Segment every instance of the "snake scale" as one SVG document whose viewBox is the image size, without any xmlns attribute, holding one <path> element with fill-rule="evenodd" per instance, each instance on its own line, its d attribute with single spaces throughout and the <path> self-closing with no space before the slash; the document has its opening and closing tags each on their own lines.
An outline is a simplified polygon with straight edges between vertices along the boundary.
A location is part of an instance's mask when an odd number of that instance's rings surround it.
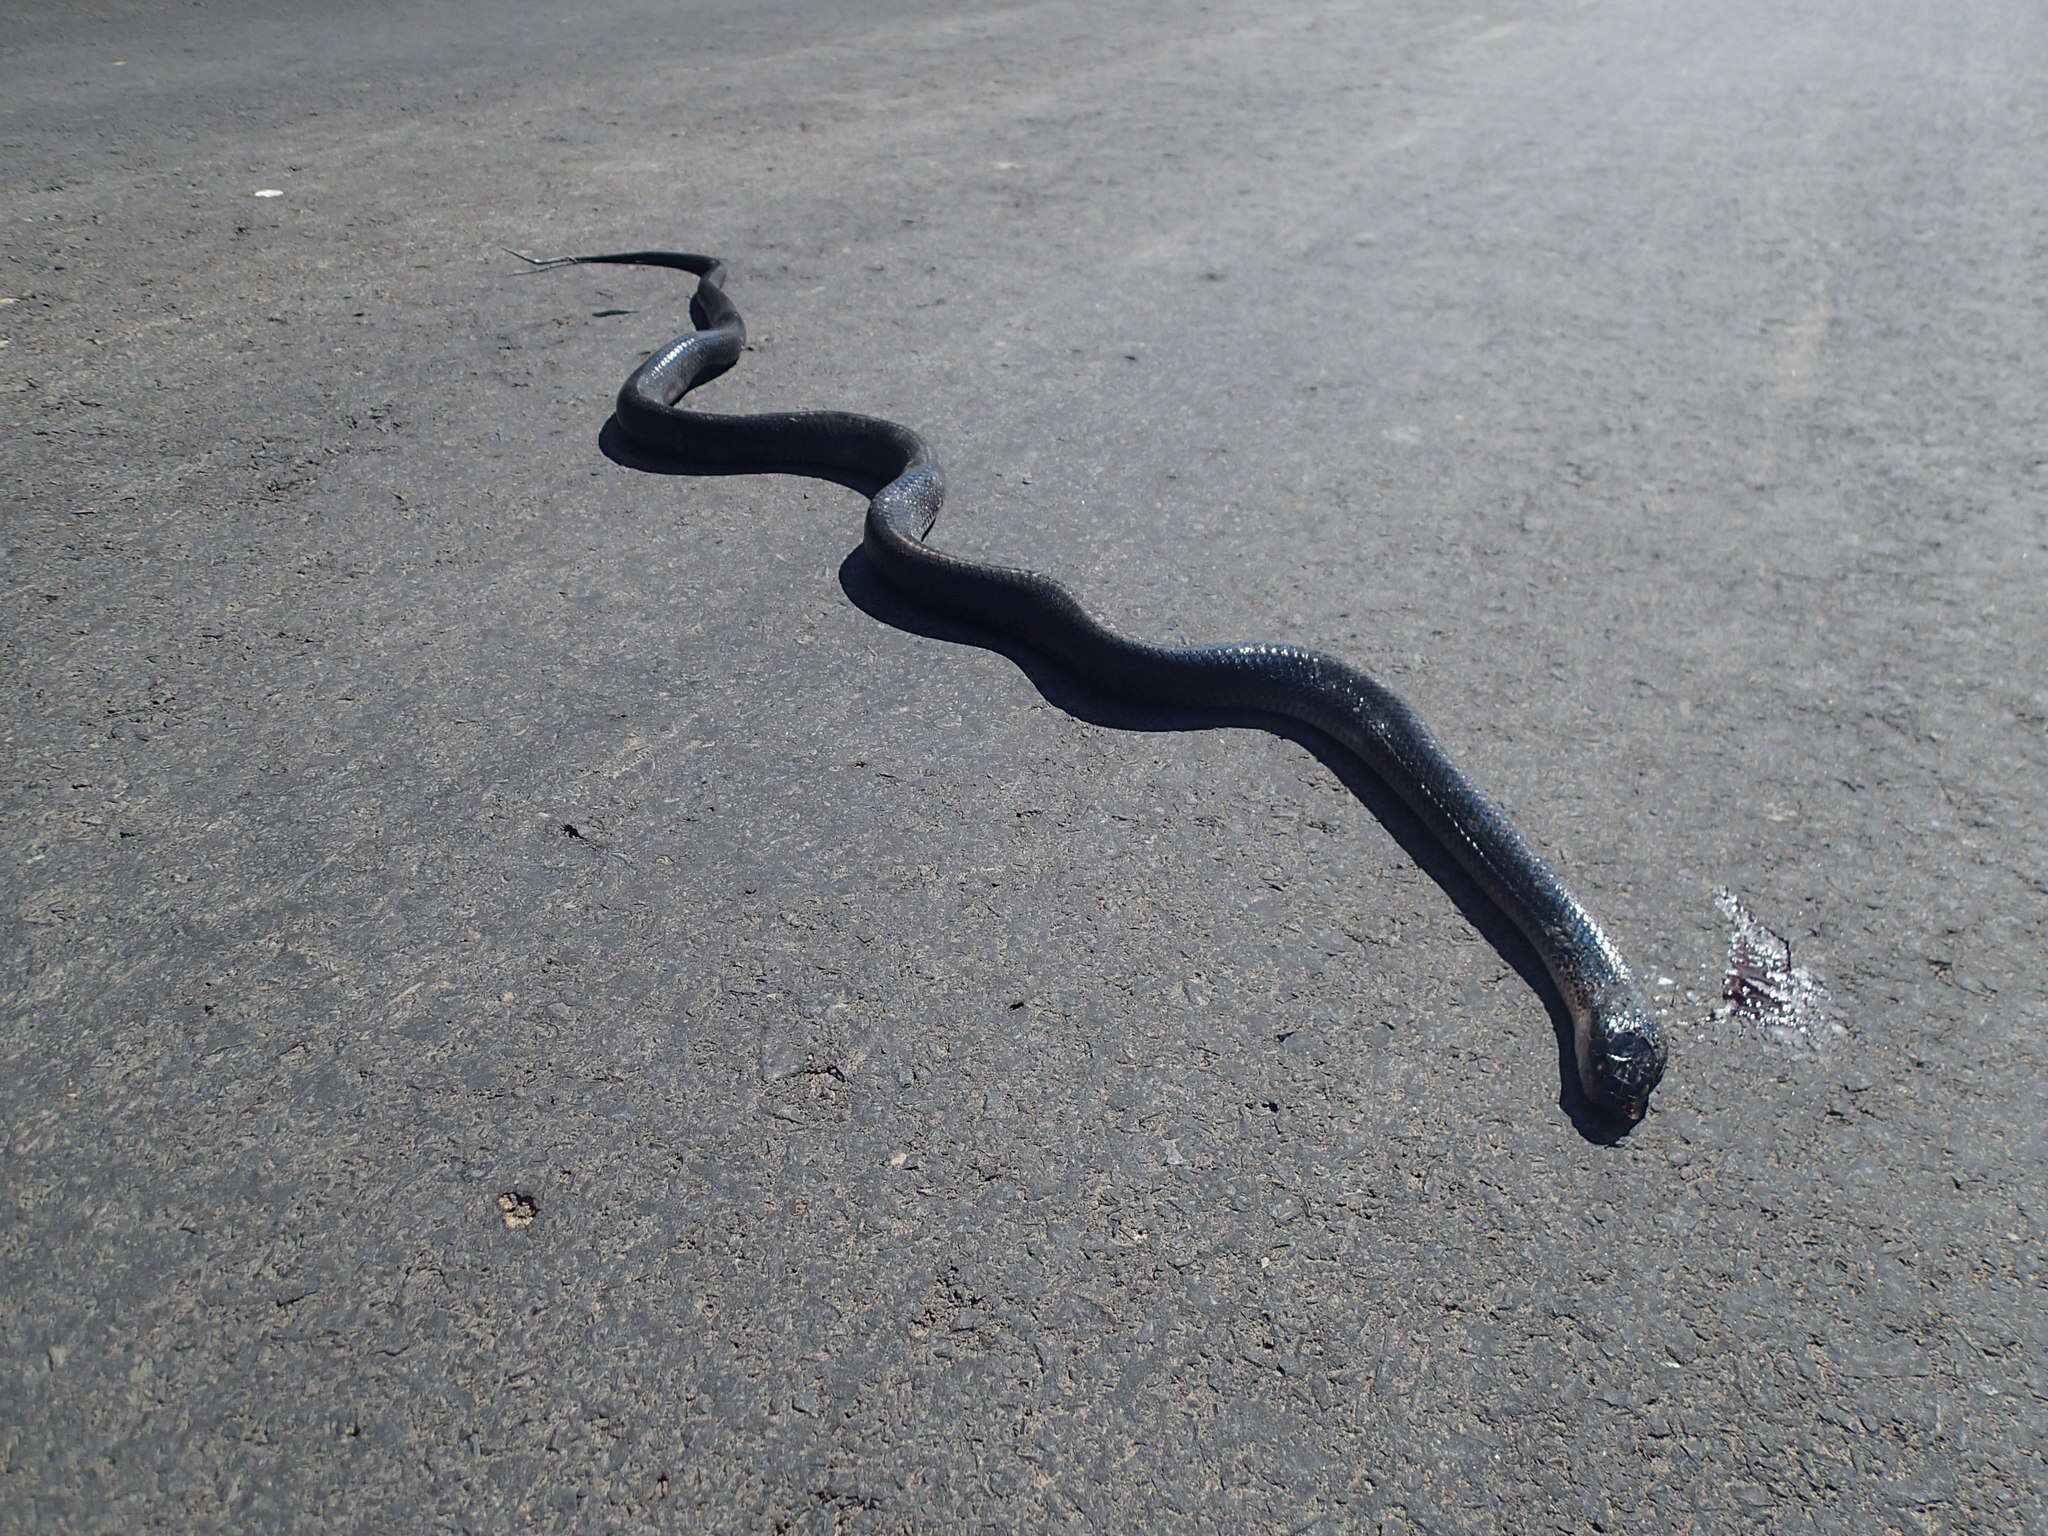
<svg viewBox="0 0 2048 1536">
<path fill-rule="evenodd" d="M 1487 793 L 1459 769 L 1407 701 L 1357 666 L 1312 650 L 1281 644 L 1159 645 L 1121 634 L 1046 575 L 965 559 L 926 542 L 943 504 L 942 472 L 919 436 L 897 423 L 847 412 L 817 411 L 724 415 L 681 409 L 676 403 L 690 390 L 728 370 L 743 353 L 745 326 L 724 290 L 725 270 L 717 259 L 689 253 L 645 251 L 527 261 L 538 268 L 600 263 L 665 267 L 696 274 L 695 329 L 661 347 L 633 371 L 616 396 L 617 425 L 633 444 L 708 472 L 812 471 L 849 476 L 875 486 L 865 522 L 864 552 L 879 574 L 913 602 L 1034 647 L 1103 691 L 1151 704 L 1259 711 L 1295 719 L 1327 734 L 1363 760 L 1412 810 L 1528 939 L 1552 976 L 1573 1020 L 1579 1082 L 1594 1107 L 1629 1122 L 1642 1116 L 1668 1054 L 1661 1029 L 1642 1003 L 1627 966 L 1605 933 Z"/>
</svg>

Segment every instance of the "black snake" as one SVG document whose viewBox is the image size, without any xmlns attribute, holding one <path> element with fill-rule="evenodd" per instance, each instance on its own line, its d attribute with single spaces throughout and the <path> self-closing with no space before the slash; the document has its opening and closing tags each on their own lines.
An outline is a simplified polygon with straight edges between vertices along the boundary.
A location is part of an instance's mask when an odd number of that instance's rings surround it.
<svg viewBox="0 0 2048 1536">
<path fill-rule="evenodd" d="M 864 551 L 879 573 L 914 602 L 1030 645 L 1106 691 L 1145 702 L 1270 712 L 1308 723 L 1351 750 L 1396 791 L 1531 942 L 1556 983 L 1573 1019 L 1580 1084 L 1594 1106 L 1630 1120 L 1640 1118 L 1668 1057 L 1661 1030 L 1640 1001 L 1627 966 L 1607 936 L 1487 794 L 1457 767 L 1408 703 L 1361 668 L 1311 650 L 1275 644 L 1162 646 L 1117 633 L 1048 576 L 967 560 L 925 542 L 943 504 L 942 472 L 917 434 L 889 420 L 835 411 L 720 415 L 678 409 L 681 396 L 732 367 L 744 349 L 744 323 L 723 290 L 724 266 L 706 255 L 650 251 L 525 261 L 544 267 L 599 263 L 661 266 L 697 274 L 694 314 L 700 327 L 658 349 L 630 375 L 616 398 L 616 422 L 630 441 L 696 469 L 727 472 L 822 471 L 876 484 L 865 523 Z"/>
</svg>

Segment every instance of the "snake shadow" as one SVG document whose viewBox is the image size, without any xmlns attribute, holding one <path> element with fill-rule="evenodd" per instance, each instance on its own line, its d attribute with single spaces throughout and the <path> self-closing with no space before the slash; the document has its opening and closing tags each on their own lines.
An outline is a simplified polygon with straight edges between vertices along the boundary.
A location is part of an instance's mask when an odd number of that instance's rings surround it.
<svg viewBox="0 0 2048 1536">
<path fill-rule="evenodd" d="M 838 566 L 839 586 L 853 605 L 878 622 L 915 636 L 988 650 L 1013 662 L 1048 703 L 1083 722 L 1106 728 L 1139 732 L 1190 732 L 1229 728 L 1260 729 L 1299 745 L 1319 760 L 1390 834 L 1408 857 L 1439 886 L 1458 911 L 1546 1006 L 1556 1043 L 1559 1106 L 1583 1139 L 1602 1146 L 1618 1144 L 1633 1129 L 1589 1103 L 1579 1082 L 1574 1029 L 1569 1011 L 1537 953 L 1514 924 L 1462 868 L 1406 804 L 1353 753 L 1322 732 L 1284 716 L 1257 711 L 1151 706 L 1134 703 L 1096 689 L 1029 645 L 916 608 L 885 584 L 857 544 Z M 866 497 L 880 487 L 874 480 L 793 465 L 778 470 L 708 471 L 655 455 L 632 444 L 612 418 L 600 432 L 599 449 L 616 464 L 643 472 L 690 477 L 784 473 L 837 484 Z"/>
</svg>

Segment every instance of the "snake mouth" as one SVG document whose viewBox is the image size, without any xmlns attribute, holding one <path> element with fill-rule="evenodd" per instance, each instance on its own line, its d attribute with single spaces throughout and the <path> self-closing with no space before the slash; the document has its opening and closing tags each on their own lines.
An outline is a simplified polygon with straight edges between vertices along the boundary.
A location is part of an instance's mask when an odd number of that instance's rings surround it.
<svg viewBox="0 0 2048 1536">
<path fill-rule="evenodd" d="M 1639 1122 L 1647 1114 L 1648 1102 L 1647 1096 L 1633 1099 L 1618 1099 L 1610 1101 L 1609 1108 L 1615 1117 L 1631 1123 Z"/>
</svg>

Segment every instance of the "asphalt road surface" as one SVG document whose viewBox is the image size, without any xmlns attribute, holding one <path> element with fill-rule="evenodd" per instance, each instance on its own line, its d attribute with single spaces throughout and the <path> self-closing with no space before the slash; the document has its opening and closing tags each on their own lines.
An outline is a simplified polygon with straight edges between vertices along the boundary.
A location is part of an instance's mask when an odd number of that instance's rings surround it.
<svg viewBox="0 0 2048 1536">
<path fill-rule="evenodd" d="M 6 488 L 5 1218 L 0 1250 L 0 1528 L 73 1532 L 2018 1532 L 2044 1529 L 2043 924 L 2048 915 L 2048 387 L 2048 12 L 2033 0 L 1318 0 L 274 5 L 16 4 L 0 21 L 0 407 Z M 880 591 L 857 553 L 860 496 L 819 479 L 662 474 L 605 434 L 611 394 L 640 356 L 686 326 L 687 279 L 625 268 L 524 275 L 500 246 L 542 254 L 668 246 L 723 255 L 754 346 L 707 406 L 850 408 L 913 424 L 949 472 L 948 546 L 1057 573 L 1119 624 L 1151 637 L 1295 640 L 1364 661 L 1405 691 L 1615 931 L 1672 1030 L 1677 1060 L 1646 1121 L 1617 1138 L 1578 1115 L 1551 999 L 1523 949 L 1376 787 L 1310 737 L 1112 705 L 1028 653 L 927 621 Z M 1772 1030 L 1724 1008 L 1728 889 L 1829 992 L 1824 1015 Z"/>
</svg>

